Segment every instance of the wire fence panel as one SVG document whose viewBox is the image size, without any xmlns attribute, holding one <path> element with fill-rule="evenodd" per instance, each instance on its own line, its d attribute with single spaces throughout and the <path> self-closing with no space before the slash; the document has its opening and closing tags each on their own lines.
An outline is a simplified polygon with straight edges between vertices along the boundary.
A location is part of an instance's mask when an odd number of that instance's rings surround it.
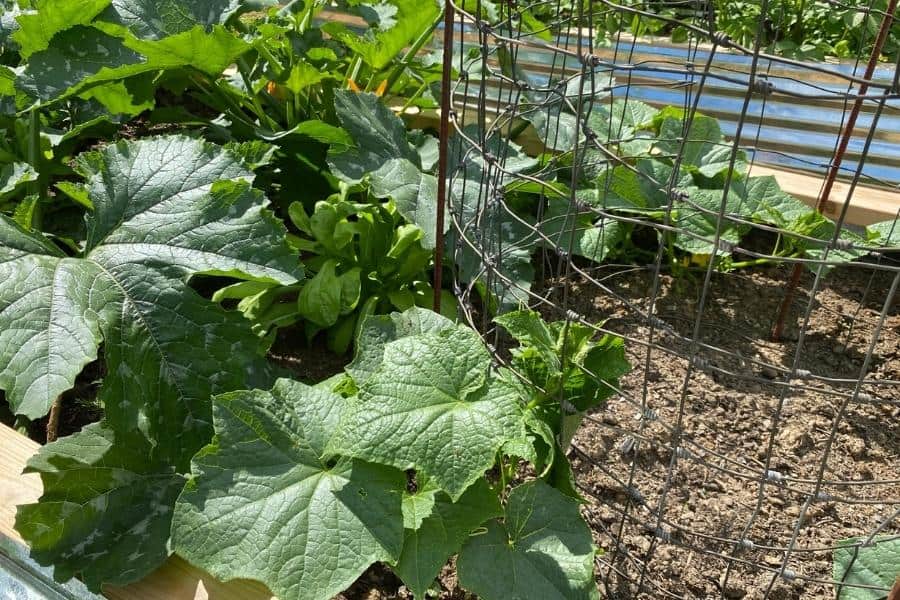
<svg viewBox="0 0 900 600">
<path fill-rule="evenodd" d="M 726 34 L 721 2 L 456 2 L 451 82 L 447 251 L 454 261 L 454 288 L 467 321 L 482 333 L 499 363 L 509 365 L 509 340 L 492 319 L 503 312 L 527 306 L 547 319 L 623 337 L 632 368 L 605 406 L 587 413 L 568 450 L 595 537 L 601 593 L 610 598 L 885 598 L 893 584 L 888 556 L 900 545 L 900 318 L 898 311 L 900 228 L 895 217 L 865 228 L 847 226 L 845 213 L 858 183 L 897 184 L 900 165 L 895 3 L 809 1 L 788 19 L 783 2 L 761 1 L 757 29 L 736 40 Z M 790 27 L 830 7 L 853 22 L 856 14 L 874 21 L 858 31 L 855 54 L 839 62 L 799 60 L 773 31 Z M 811 168 L 820 174 L 813 196 L 839 205 L 830 219 L 783 190 L 772 176 L 753 175 L 756 161 Z M 641 22 L 680 41 L 651 47 L 643 40 Z M 840 198 L 830 193 L 839 174 L 845 181 Z M 635 36 L 609 25 L 626 23 Z"/>
</svg>

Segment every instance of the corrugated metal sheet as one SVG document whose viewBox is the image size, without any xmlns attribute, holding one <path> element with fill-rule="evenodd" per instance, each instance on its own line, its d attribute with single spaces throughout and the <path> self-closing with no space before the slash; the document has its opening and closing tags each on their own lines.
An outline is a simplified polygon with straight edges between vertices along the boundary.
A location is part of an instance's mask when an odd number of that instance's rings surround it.
<svg viewBox="0 0 900 600">
<path fill-rule="evenodd" d="M 843 95 L 856 93 L 856 88 L 839 75 L 863 76 L 864 63 L 807 63 L 812 66 L 824 66 L 836 75 L 817 72 L 803 66 L 787 65 L 760 60 L 757 66 L 757 76 L 766 78 L 778 91 L 769 95 L 754 94 L 744 113 L 744 103 L 752 65 L 752 57 L 721 50 L 716 51 L 710 60 L 711 46 L 678 45 L 656 40 L 624 39 L 613 45 L 594 49 L 593 53 L 602 62 L 595 72 L 614 75 L 616 82 L 613 97 L 635 99 L 655 105 L 691 106 L 699 92 L 698 110 L 719 119 L 723 132 L 733 139 L 742 114 L 746 114 L 740 144 L 753 154 L 758 163 L 824 174 L 830 161 L 851 102 L 844 100 Z M 864 162 L 863 175 L 868 183 L 895 186 L 900 183 L 900 100 L 887 100 L 877 123 L 875 134 Z M 580 71 L 581 66 L 576 59 L 544 48 L 520 46 L 517 52 L 517 65 L 527 73 L 532 84 L 544 87 L 551 80 Z M 842 166 L 842 173 L 850 178 L 857 168 L 868 132 L 875 117 L 877 102 L 873 99 L 865 102 Z M 893 64 L 877 67 L 874 80 L 890 84 L 895 78 Z M 576 37 L 568 36 L 554 43 L 570 50 L 578 48 Z M 479 46 L 477 34 L 470 31 L 463 36 L 467 48 Z M 487 94 L 493 104 L 504 105 L 496 90 L 489 85 Z M 590 47 L 588 37 L 582 37 L 582 48 Z M 709 61 L 708 76 L 702 78 Z M 869 95 L 879 94 L 879 90 L 870 90 Z"/>
</svg>

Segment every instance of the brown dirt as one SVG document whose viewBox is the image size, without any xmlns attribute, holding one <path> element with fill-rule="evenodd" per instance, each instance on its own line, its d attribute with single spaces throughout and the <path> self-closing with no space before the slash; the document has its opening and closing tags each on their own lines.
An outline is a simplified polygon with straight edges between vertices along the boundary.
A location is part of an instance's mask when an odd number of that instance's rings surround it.
<svg viewBox="0 0 900 600">
<path fill-rule="evenodd" d="M 897 385 L 867 385 L 862 389 L 873 397 L 869 403 L 850 403 L 840 417 L 842 397 L 834 394 L 851 392 L 853 384 L 793 379 L 779 414 L 784 369 L 789 369 L 796 351 L 799 326 L 809 301 L 812 277 L 805 273 L 782 344 L 768 341 L 788 275 L 787 268 L 714 275 L 699 331 L 703 343 L 732 352 L 733 357 L 701 350 L 712 369 L 694 369 L 685 383 L 690 345 L 671 336 L 655 339 L 675 354 L 653 350 L 645 377 L 647 326 L 625 302 L 646 309 L 653 279 L 649 271 L 598 267 L 591 273 L 626 301 L 621 301 L 599 291 L 594 284 L 578 283 L 571 287 L 568 306 L 594 323 L 609 317 L 606 327 L 633 340 L 628 346 L 634 370 L 620 382 L 622 394 L 587 421 L 577 436 L 572 454 L 578 479 L 590 501 L 585 513 L 605 554 L 599 559 L 600 589 L 608 598 L 763 598 L 771 584 L 768 598 L 831 598 L 832 546 L 841 539 L 869 534 L 900 506 L 900 390 Z M 892 277 L 853 265 L 830 275 L 815 298 L 798 366 L 823 377 L 857 379 Z M 678 334 L 690 337 L 696 320 L 703 273 L 678 277 L 662 275 L 656 314 Z M 900 380 L 900 319 L 896 300 L 871 357 L 870 379 Z M 811 503 L 797 532 L 795 547 L 811 550 L 791 553 L 786 566 L 798 575 L 793 581 L 777 576 L 806 499 L 812 493 L 833 427 L 835 435 L 824 469 L 825 480 L 845 482 L 821 487 L 834 500 Z M 783 483 L 761 483 L 766 469 L 780 472 Z M 656 420 L 639 418 L 643 393 Z M 652 535 L 659 518 L 670 538 L 667 543 Z M 735 539 L 750 539 L 756 548 L 736 551 Z M 627 492 L 629 480 L 643 498 L 643 504 L 634 502 Z M 900 533 L 900 522 L 894 521 L 883 533 Z M 688 449 L 673 462 L 673 447 Z M 682 436 L 679 444 L 674 434 L 679 422 Z M 723 576 L 730 563 L 731 569 L 723 590 Z"/>
</svg>

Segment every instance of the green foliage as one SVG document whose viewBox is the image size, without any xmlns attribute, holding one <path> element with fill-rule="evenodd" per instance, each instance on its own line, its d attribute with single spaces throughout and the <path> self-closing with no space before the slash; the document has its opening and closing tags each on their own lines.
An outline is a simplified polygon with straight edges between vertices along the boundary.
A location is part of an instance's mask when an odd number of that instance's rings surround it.
<svg viewBox="0 0 900 600">
<path fill-rule="evenodd" d="M 85 364 L 96 359 L 101 342 L 107 374 L 98 392 L 105 409 L 104 423 L 48 446 L 28 466 L 44 478 L 45 494 L 38 504 L 20 509 L 18 526 L 41 564 L 56 563 L 60 578 L 80 572 L 93 589 L 103 581 L 122 583 L 144 576 L 167 556 L 168 518 L 180 485 L 176 473 L 185 471 L 193 454 L 209 440 L 212 432 L 210 395 L 252 384 L 265 372 L 260 343 L 239 315 L 221 310 L 189 288 L 185 282 L 193 273 L 215 273 L 264 281 L 293 282 L 301 275 L 280 227 L 267 211 L 264 195 L 250 187 L 254 175 L 234 152 L 189 138 L 175 136 L 120 143 L 81 157 L 79 165 L 93 209 L 87 219 L 85 247 L 70 257 L 41 233 L 28 231 L 5 216 L 0 216 L 0 383 L 14 412 L 33 418 L 44 416 L 57 396 L 70 389 Z M 263 241 L 263 250 L 247 243 Z"/>
<path fill-rule="evenodd" d="M 329 599 L 347 587 L 373 562 L 396 560 L 403 542 L 401 491 L 406 481 L 401 471 L 337 456 L 329 450 L 330 441 L 340 424 L 345 400 L 336 394 L 287 380 L 279 380 L 271 392 L 235 392 L 217 397 L 214 406 L 216 440 L 196 456 L 192 468 L 192 476 L 178 500 L 173 528 L 173 544 L 181 555 L 223 580 L 239 577 L 261 580 L 281 598 Z"/>
<path fill-rule="evenodd" d="M 87 426 L 80 432 L 47 445 L 28 461 L 26 472 L 39 473 L 43 484 L 43 493 L 38 503 L 20 506 L 16 516 L 16 529 L 29 542 L 32 557 L 40 564 L 54 564 L 54 576 L 61 581 L 79 574 L 90 589 L 99 590 L 101 583 L 124 584 L 142 578 L 154 570 L 169 555 L 168 542 L 174 503 L 185 481 L 142 435 L 133 433 L 115 433 L 107 426 L 99 423 Z"/>
<path fill-rule="evenodd" d="M 469 282 L 485 271 L 479 254 L 465 252 L 465 246 L 472 246 L 495 258 L 493 289 L 481 288 L 491 300 L 490 310 L 501 312 L 526 301 L 532 278 L 531 255 L 539 247 L 600 262 L 612 258 L 636 259 L 647 252 L 631 243 L 636 219 L 650 225 L 667 222 L 672 229 L 657 230 L 658 239 L 675 274 L 688 263 L 706 264 L 715 251 L 715 269 L 727 270 L 777 262 L 782 259 L 806 258 L 810 268 L 817 268 L 814 260 L 827 260 L 826 268 L 862 257 L 875 248 L 897 246 L 897 228 L 892 221 L 871 226 L 861 235 L 842 229 L 837 245 L 832 247 L 836 223 L 782 191 L 772 176 L 749 176 L 747 156 L 724 137 L 716 119 L 699 113 L 690 117 L 674 106 L 658 110 L 632 99 L 601 103 L 588 113 L 587 122 L 602 150 L 587 146 L 574 165 L 572 152 L 560 152 L 551 157 L 526 180 L 510 177 L 500 181 L 503 193 L 485 199 L 480 177 L 458 181 L 452 191 L 462 190 L 463 204 L 458 218 L 473 229 L 457 260 L 461 277 Z M 768 258 L 740 261 L 730 249 L 741 243 L 756 223 L 780 229 Z M 506 167 L 516 173 L 519 159 L 511 154 Z M 471 213 L 467 211 L 466 198 L 473 198 Z M 577 188 L 569 188 L 574 178 Z M 608 159 L 613 152 L 619 159 Z"/>
<path fill-rule="evenodd" d="M 45 414 L 56 397 L 71 387 L 83 366 L 97 357 L 97 346 L 104 341 L 109 374 L 101 391 L 108 416 L 127 428 L 139 427 L 176 457 L 182 446 L 189 456 L 208 433 L 208 395 L 217 387 L 239 385 L 260 346 L 233 317 L 206 302 L 184 284 L 187 277 L 196 272 L 211 272 L 285 283 L 294 282 L 299 274 L 279 227 L 265 210 L 265 197 L 249 186 L 254 177 L 234 153 L 187 138 L 171 137 L 114 145 L 98 153 L 81 156 L 80 166 L 94 210 L 88 218 L 84 249 L 70 257 L 43 235 L 29 231 L 0 215 L 0 270 L 4 282 L 0 290 L 0 334 L 4 341 L 0 355 L 0 382 L 14 411 L 35 419 Z M 173 410 L 189 419 L 190 426 L 167 430 L 159 420 Z M 187 340 L 205 340 L 209 359 L 201 361 Z M 241 242 L 265 239 L 265 253 Z M 192 363 L 192 373 L 172 367 Z"/>
<path fill-rule="evenodd" d="M 432 86 L 441 72 L 433 57 L 418 54 L 439 22 L 438 2 L 339 2 L 366 22 L 360 30 L 316 23 L 325 1 L 276 4 L 267 0 L 33 0 L 4 10 L 0 26 L 0 388 L 13 413 L 41 419 L 94 360 L 103 365 L 98 399 L 103 420 L 42 448 L 27 466 L 43 480 L 41 500 L 19 508 L 16 524 L 40 565 L 54 565 L 58 579 L 80 576 L 91 589 L 134 581 L 156 568 L 173 550 L 222 579 L 245 577 L 261 580 L 282 597 L 331 598 L 377 561 L 389 564 L 418 598 L 424 595 L 449 558 L 457 554 L 462 584 L 482 597 L 595 598 L 591 534 L 577 510 L 580 499 L 565 452 L 585 414 L 602 406 L 629 368 L 622 340 L 578 323 L 546 321 L 519 306 L 528 301 L 535 252 L 546 249 L 599 262 L 640 252 L 620 214 L 657 224 L 669 215 L 680 230 L 659 236 L 671 262 L 711 252 L 720 210 L 747 222 L 724 224 L 721 239 L 738 243 L 752 222 L 782 229 L 774 256 L 851 260 L 870 248 L 899 245 L 897 222 L 879 223 L 828 251 L 836 226 L 780 190 L 772 178 L 748 178 L 745 156 L 733 154 L 714 119 L 696 114 L 687 129 L 680 111 L 607 100 L 609 80 L 572 78 L 554 99 L 532 92 L 529 99 L 551 110 L 524 115 L 552 152 L 534 159 L 506 139 L 467 128 L 486 150 L 449 166 L 455 175 L 447 208 L 463 225 L 460 231 L 436 231 L 437 139 L 405 127 L 396 105 L 433 107 Z M 513 339 L 505 368 L 496 366 L 477 333 L 454 322 L 457 301 L 442 289 L 444 316 L 430 312 L 433 249 L 443 235 L 458 279 L 480 291 L 485 309 Z M 344 375 L 310 386 L 272 376 L 265 354 L 278 330 L 296 323 L 339 353 L 355 350 Z M 595 147 L 575 169 L 573 148 L 589 138 L 571 109 L 573 102 L 591 106 L 588 127 L 622 162 L 613 168 Z M 542 7 L 520 11 L 511 23 L 546 39 Z M 465 7 L 499 19 L 500 3 L 465 3 Z M 499 68 L 520 79 L 502 50 Z M 483 184 L 489 172 L 498 192 L 487 197 Z M 497 179 L 491 158 L 502 159 L 506 171 Z M 126 131 L 130 140 L 96 145 Z M 161 127 L 181 134 L 144 137 Z M 481 260 L 493 255 L 493 277 Z M 462 156 L 459 136 L 450 155 Z"/>
<path fill-rule="evenodd" d="M 557 600 L 600 599 L 593 575 L 594 550 L 590 533 L 581 519 L 577 502 L 540 481 L 535 481 L 515 487 L 510 494 L 503 519 L 488 522 L 486 534 L 471 537 L 460 553 L 458 567 L 461 584 L 485 600 L 498 600 L 506 598 L 544 598 Z"/>
<path fill-rule="evenodd" d="M 218 396 L 214 401 L 215 439 L 195 456 L 190 477 L 177 503 L 173 520 L 173 543 L 178 553 L 223 579 L 242 577 L 261 580 L 280 596 L 326 600 L 345 588 L 375 560 L 388 563 L 418 597 L 423 597 L 447 559 L 459 552 L 460 573 L 472 590 L 486 598 L 509 597 L 495 582 L 512 582 L 518 596 L 533 585 L 555 597 L 598 597 L 593 578 L 593 549 L 590 532 L 578 512 L 578 502 L 541 480 L 515 485 L 509 483 L 518 462 L 501 449 L 526 440 L 524 411 L 532 399 L 528 389 L 511 384 L 508 373 L 494 369 L 476 333 L 426 310 L 415 309 L 364 320 L 346 380 L 313 387 L 280 379 L 271 391 L 234 392 Z M 590 353 L 589 333 L 576 343 L 581 354 Z M 531 314 L 532 327 L 555 328 Z M 555 347 L 546 352 L 558 361 Z M 504 472 L 499 481 L 490 472 Z M 501 541 L 505 551 L 494 550 Z"/>
<path fill-rule="evenodd" d="M 617 4 L 624 7 L 638 9 L 646 13 L 639 15 L 623 10 L 610 10 L 607 6 L 597 7 L 584 0 L 561 2 L 561 7 L 536 4 L 532 11 L 537 21 L 551 25 L 581 16 L 585 24 L 590 23 L 602 38 L 612 41 L 624 30 L 636 36 L 656 35 L 670 37 L 675 44 L 687 41 L 689 32 L 685 25 L 694 25 L 708 30 L 710 14 L 715 17 L 715 27 L 743 46 L 752 48 L 759 35 L 761 50 L 771 53 L 811 60 L 821 60 L 828 56 L 845 58 L 868 55 L 871 51 L 881 20 L 888 4 L 887 0 L 850 0 L 836 4 L 820 0 L 770 0 L 766 3 L 750 0 L 710 0 L 708 9 L 699 10 L 690 2 L 675 2 L 660 0 L 620 0 Z M 882 54 L 885 59 L 895 61 L 900 45 L 900 33 L 895 26 L 887 38 Z M 498 19 L 496 14 L 488 18 Z"/>
</svg>

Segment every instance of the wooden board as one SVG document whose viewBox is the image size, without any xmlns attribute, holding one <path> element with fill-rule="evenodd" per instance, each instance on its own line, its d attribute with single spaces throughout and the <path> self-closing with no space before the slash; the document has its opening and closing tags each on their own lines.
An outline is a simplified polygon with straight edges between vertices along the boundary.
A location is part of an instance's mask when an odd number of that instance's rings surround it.
<svg viewBox="0 0 900 600">
<path fill-rule="evenodd" d="M 105 597 L 115 600 L 270 600 L 272 596 L 265 587 L 256 582 L 237 580 L 226 583 L 219 582 L 207 573 L 192 566 L 177 556 L 173 556 L 162 566 L 142 581 L 123 587 L 106 586 L 103 591 Z M 43 492 L 39 476 L 35 474 L 22 475 L 22 472 L 29 457 L 38 451 L 39 445 L 10 428 L 0 424 L 0 534 L 22 543 L 14 528 L 16 505 L 35 502 Z"/>
<path fill-rule="evenodd" d="M 847 210 L 845 221 L 850 224 L 861 226 L 894 219 L 900 216 L 900 193 L 885 189 L 857 185 Z M 774 176 L 782 190 L 811 206 L 815 207 L 824 182 L 824 176 L 820 176 L 789 171 L 756 164 L 750 170 L 750 176 Z M 835 181 L 831 194 L 822 211 L 824 215 L 834 220 L 838 218 L 850 190 L 850 184 L 843 181 Z"/>
</svg>

